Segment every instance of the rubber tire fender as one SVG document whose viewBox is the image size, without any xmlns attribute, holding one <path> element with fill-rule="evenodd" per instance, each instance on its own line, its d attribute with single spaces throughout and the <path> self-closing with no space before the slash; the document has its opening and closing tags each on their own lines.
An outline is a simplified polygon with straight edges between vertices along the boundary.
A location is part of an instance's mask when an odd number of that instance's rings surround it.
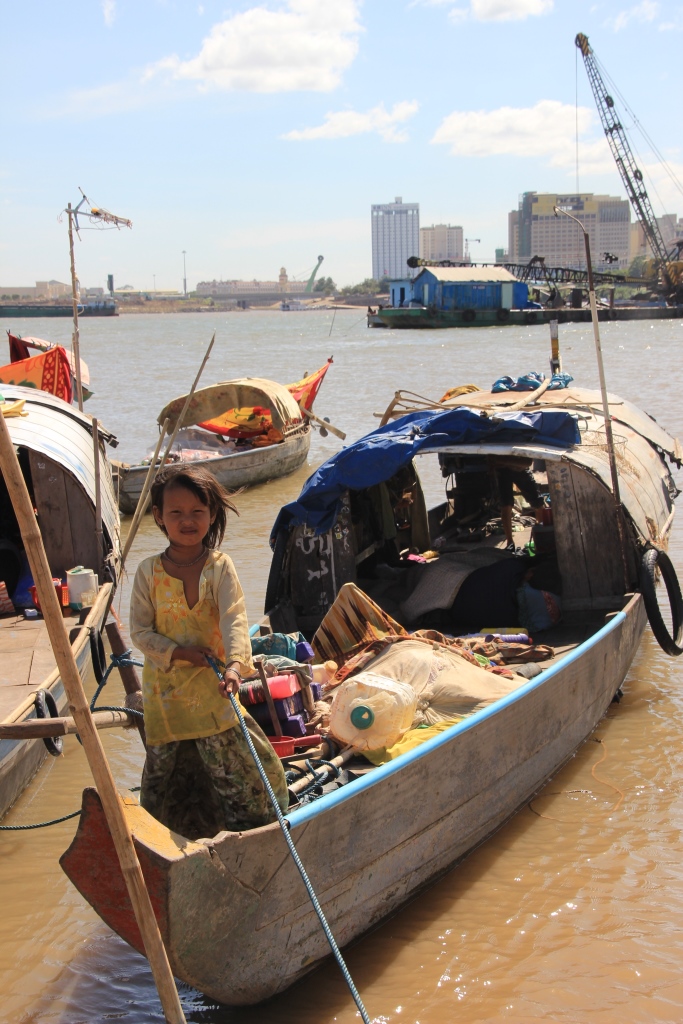
<svg viewBox="0 0 683 1024">
<path fill-rule="evenodd" d="M 499 308 L 496 314 L 497 320 L 502 323 L 508 322 L 510 318 L 510 310 L 506 308 Z"/>
<path fill-rule="evenodd" d="M 44 689 L 40 689 L 35 693 L 34 703 L 36 719 L 59 718 L 59 712 L 53 694 L 49 691 Z M 56 757 L 61 755 L 63 750 L 63 741 L 62 737 L 44 737 L 43 742 L 51 755 Z"/>
<path fill-rule="evenodd" d="M 96 628 L 91 627 L 89 631 L 89 639 L 91 658 L 95 679 L 98 686 L 102 683 L 107 670 L 107 660 L 101 633 Z"/>
<path fill-rule="evenodd" d="M 529 325 L 537 323 L 537 315 L 536 311 L 526 312 L 525 319 L 525 324 Z"/>
<path fill-rule="evenodd" d="M 640 587 L 651 629 L 661 648 L 670 656 L 680 656 L 683 652 L 683 599 L 679 582 L 673 565 L 668 555 L 662 550 L 652 547 L 645 552 L 641 561 L 640 580 Z M 674 635 L 670 634 L 661 614 L 656 592 L 656 570 L 658 566 L 665 584 L 671 609 Z"/>
<path fill-rule="evenodd" d="M 465 309 L 462 313 L 462 320 L 465 322 L 473 322 L 476 318 L 476 311 L 473 309 Z"/>
</svg>

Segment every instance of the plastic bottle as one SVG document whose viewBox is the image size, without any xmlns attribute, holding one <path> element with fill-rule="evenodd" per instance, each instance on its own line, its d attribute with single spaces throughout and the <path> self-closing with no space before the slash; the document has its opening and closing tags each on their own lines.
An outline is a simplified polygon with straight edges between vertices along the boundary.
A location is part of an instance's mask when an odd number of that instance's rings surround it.
<svg viewBox="0 0 683 1024">
<path fill-rule="evenodd" d="M 361 672 L 342 683 L 337 690 L 331 708 L 329 732 L 338 741 L 359 751 L 378 749 L 391 746 L 410 728 L 417 708 L 417 695 L 409 684 L 368 672 Z"/>
<path fill-rule="evenodd" d="M 329 660 L 322 664 L 312 666 L 313 676 L 313 682 L 325 685 L 333 675 L 334 676 L 337 671 L 338 667 L 336 662 Z"/>
</svg>

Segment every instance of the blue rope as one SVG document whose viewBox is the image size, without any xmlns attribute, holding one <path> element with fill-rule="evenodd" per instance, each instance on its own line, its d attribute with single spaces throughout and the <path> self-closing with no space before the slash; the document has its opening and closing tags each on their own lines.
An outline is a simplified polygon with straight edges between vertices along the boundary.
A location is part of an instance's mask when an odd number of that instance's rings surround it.
<svg viewBox="0 0 683 1024">
<path fill-rule="evenodd" d="M 318 899 L 291 837 L 289 824 L 282 813 L 271 785 L 250 736 L 240 708 L 233 694 L 228 695 L 241 729 L 271 802 L 279 824 L 293 859 L 298 869 L 332 951 L 354 999 L 364 1024 L 370 1024 L 370 1019 L 335 940 Z M 223 677 L 215 659 L 208 657 L 207 661 L 221 681 Z"/>
<path fill-rule="evenodd" d="M 144 667 L 144 663 L 134 659 L 131 656 L 133 650 L 129 649 L 120 655 L 110 654 L 111 663 L 108 667 L 91 701 L 90 706 L 91 711 L 95 710 L 95 704 L 102 690 L 108 681 L 110 675 L 114 668 L 118 668 L 131 666 Z M 112 709 L 108 708 L 107 710 L 129 710 L 127 709 Z M 106 710 L 100 707 L 98 710 Z"/>
</svg>

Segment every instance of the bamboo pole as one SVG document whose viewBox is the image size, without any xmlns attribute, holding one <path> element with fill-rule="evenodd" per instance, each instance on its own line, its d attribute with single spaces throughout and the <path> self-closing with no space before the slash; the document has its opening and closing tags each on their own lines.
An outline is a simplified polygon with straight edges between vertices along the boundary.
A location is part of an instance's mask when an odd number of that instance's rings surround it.
<svg viewBox="0 0 683 1024">
<path fill-rule="evenodd" d="M 94 458 L 95 484 L 95 533 L 97 550 L 98 564 L 95 571 L 100 583 L 104 556 L 102 522 L 101 485 L 99 427 L 97 417 L 92 416 L 92 423 L 93 450 Z"/>
<path fill-rule="evenodd" d="M 614 512 L 620 547 L 625 592 L 629 591 L 630 585 L 628 563 L 628 547 L 621 500 L 612 426 L 612 419 L 609 407 L 600 335 L 598 315 L 590 248 L 589 234 L 580 220 L 559 207 L 554 207 L 555 214 L 561 213 L 575 221 L 583 232 L 586 255 L 589 290 L 589 298 L 599 376 L 602 405 L 612 486 Z"/>
<path fill-rule="evenodd" d="M 40 533 L 27 489 L 4 417 L 0 413 L 0 467 L 20 529 L 55 658 L 69 703 L 69 709 L 77 727 L 102 803 L 149 962 L 154 976 L 164 1014 L 168 1024 L 187 1024 L 139 862 L 121 798 L 116 788 L 97 730 L 94 725 L 76 662 L 69 642 Z"/>
<path fill-rule="evenodd" d="M 182 424 L 198 383 L 209 357 L 215 341 L 216 334 L 214 332 L 191 388 L 187 396 L 180 415 L 177 419 L 174 428 L 159 466 L 154 473 L 156 458 L 160 445 L 158 445 L 145 482 L 146 492 L 144 487 L 140 497 L 122 556 L 120 573 L 122 574 L 126 559 L 149 501 L 149 495 L 154 478 L 163 468 L 170 452 L 178 432 Z M 169 421 L 168 417 L 163 424 L 166 428 Z"/>
<path fill-rule="evenodd" d="M 155 473 L 157 461 L 160 449 L 167 431 L 170 421 L 167 417 L 163 423 L 158 441 L 153 454 L 133 518 L 131 526 L 121 558 L 120 573 L 123 572 L 124 565 L 145 508 L 148 496 Z"/>
<path fill-rule="evenodd" d="M 70 202 L 67 207 L 68 221 L 68 227 L 72 292 L 73 321 L 72 354 L 76 379 L 77 400 L 79 410 L 83 412 L 83 399 L 80 354 L 79 327 L 78 322 L 78 291 L 75 264 L 73 228 L 73 220 L 74 212 Z"/>
<path fill-rule="evenodd" d="M 30 719 L 12 724 L 4 725 L 0 724 L 0 739 L 24 739 L 55 737 L 79 733 L 74 717 L 65 716 L 60 717 L 41 719 Z M 95 711 L 92 715 L 93 725 L 99 730 L 120 727 L 129 727 L 131 719 L 124 711 Z"/>
</svg>

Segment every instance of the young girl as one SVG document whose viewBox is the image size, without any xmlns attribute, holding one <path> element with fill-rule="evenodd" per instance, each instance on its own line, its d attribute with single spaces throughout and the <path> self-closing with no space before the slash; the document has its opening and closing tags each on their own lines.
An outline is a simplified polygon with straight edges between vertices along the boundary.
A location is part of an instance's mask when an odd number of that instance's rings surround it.
<svg viewBox="0 0 683 1024">
<path fill-rule="evenodd" d="M 228 509 L 235 510 L 223 488 L 207 470 L 197 466 L 174 466 L 160 471 L 152 488 L 153 516 L 169 542 L 164 552 L 141 561 L 136 573 L 131 600 L 130 625 L 132 640 L 145 656 L 142 687 L 147 741 L 147 755 L 142 778 L 141 803 L 154 817 L 177 830 L 186 817 L 183 811 L 197 800 L 196 775 L 189 766 L 199 758 L 212 789 L 210 795 L 221 829 L 238 831 L 265 825 L 277 819 L 227 694 L 237 694 L 241 676 L 253 671 L 244 596 L 231 559 L 216 549 L 224 537 Z M 282 809 L 287 809 L 288 797 L 282 764 L 256 722 L 243 711 L 250 735 Z M 208 655 L 227 665 L 221 683 L 207 661 Z"/>
</svg>

